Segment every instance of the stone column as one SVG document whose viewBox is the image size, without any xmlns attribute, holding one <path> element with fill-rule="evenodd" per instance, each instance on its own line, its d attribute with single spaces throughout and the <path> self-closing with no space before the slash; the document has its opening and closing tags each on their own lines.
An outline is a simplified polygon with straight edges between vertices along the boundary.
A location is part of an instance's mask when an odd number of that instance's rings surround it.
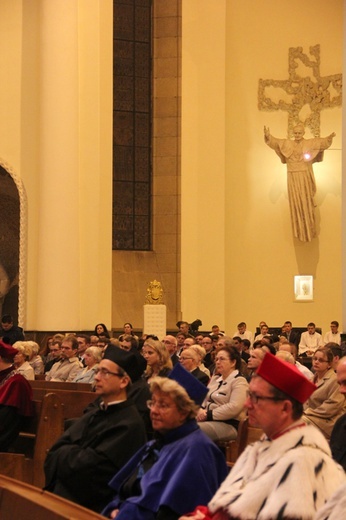
<svg viewBox="0 0 346 520">
<path fill-rule="evenodd" d="M 40 7 L 40 114 L 39 181 L 37 285 L 37 297 L 36 328 L 42 330 L 76 330 L 92 328 L 99 320 L 110 326 L 111 310 L 111 129 L 111 102 L 107 108 L 105 100 L 111 95 L 112 51 L 111 29 L 112 17 L 111 0 L 82 2 L 75 0 L 42 0 Z M 104 63 L 107 58 L 109 67 Z M 110 83 L 106 83 L 109 74 Z M 105 33 L 110 36 L 108 41 Z"/>
</svg>

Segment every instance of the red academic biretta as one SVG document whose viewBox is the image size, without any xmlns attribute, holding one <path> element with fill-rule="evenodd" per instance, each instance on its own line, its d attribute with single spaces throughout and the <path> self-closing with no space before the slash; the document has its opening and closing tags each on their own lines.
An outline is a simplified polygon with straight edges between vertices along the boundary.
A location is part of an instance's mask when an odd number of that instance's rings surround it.
<svg viewBox="0 0 346 520">
<path fill-rule="evenodd" d="M 13 358 L 17 353 L 18 355 L 18 350 L 12 347 L 11 345 L 7 344 L 0 340 L 0 356 L 4 358 Z"/>
<path fill-rule="evenodd" d="M 310 381 L 293 365 L 279 358 L 268 352 L 257 370 L 256 374 L 278 389 L 299 402 L 304 403 L 316 389 L 316 386 Z"/>
</svg>

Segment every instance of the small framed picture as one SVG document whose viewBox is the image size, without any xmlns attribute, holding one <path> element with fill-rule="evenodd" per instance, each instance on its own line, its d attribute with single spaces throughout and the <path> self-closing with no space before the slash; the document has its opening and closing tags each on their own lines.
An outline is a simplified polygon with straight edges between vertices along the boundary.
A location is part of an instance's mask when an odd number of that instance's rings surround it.
<svg viewBox="0 0 346 520">
<path fill-rule="evenodd" d="M 313 275 L 295 275 L 294 278 L 294 289 L 295 301 L 313 301 Z"/>
</svg>

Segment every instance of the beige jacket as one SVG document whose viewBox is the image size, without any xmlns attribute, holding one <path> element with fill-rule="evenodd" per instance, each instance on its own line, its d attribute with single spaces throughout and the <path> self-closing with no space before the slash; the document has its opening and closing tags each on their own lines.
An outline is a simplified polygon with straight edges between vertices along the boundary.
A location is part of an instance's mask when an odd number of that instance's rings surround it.
<svg viewBox="0 0 346 520">
<path fill-rule="evenodd" d="M 45 380 L 49 381 L 54 381 L 71 382 L 75 377 L 80 369 L 83 368 L 77 357 L 73 357 L 68 359 L 63 360 L 54 364 L 49 372 L 47 372 Z"/>
<path fill-rule="evenodd" d="M 306 404 L 303 416 L 305 422 L 311 423 L 320 429 L 327 439 L 329 439 L 334 425 L 338 418 L 346 412 L 346 401 L 344 395 L 340 393 L 339 387 L 334 369 L 330 368 L 321 380 L 316 383 L 317 388 L 310 397 Z"/>
</svg>

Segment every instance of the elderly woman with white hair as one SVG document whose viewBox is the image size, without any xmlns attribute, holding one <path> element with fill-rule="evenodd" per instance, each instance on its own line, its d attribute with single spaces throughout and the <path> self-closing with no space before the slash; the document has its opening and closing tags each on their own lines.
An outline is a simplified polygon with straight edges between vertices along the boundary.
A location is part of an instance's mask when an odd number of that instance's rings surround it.
<svg viewBox="0 0 346 520">
<path fill-rule="evenodd" d="M 73 380 L 73 382 L 82 383 L 93 383 L 96 373 L 99 364 L 102 358 L 102 351 L 99 347 L 91 346 L 85 350 L 84 361 L 85 367 L 79 371 Z"/>
<path fill-rule="evenodd" d="M 31 347 L 28 342 L 24 341 L 18 341 L 13 344 L 13 348 L 19 352 L 14 356 L 14 364 L 16 368 L 16 372 L 20 374 L 28 380 L 35 380 L 35 375 L 34 371 L 29 362 L 32 355 L 32 351 Z"/>
<path fill-rule="evenodd" d="M 110 483 L 116 494 L 114 499 L 105 509 L 102 514 L 110 518 L 121 520 L 176 520 L 186 511 L 196 506 L 201 499 L 205 505 L 226 475 L 227 469 L 224 456 L 217 446 L 201 432 L 195 419 L 199 406 L 208 390 L 178 363 L 167 378 L 155 377 L 150 382 L 152 397 L 148 403 L 153 428 L 156 433 L 157 439 L 149 442 L 137 452 L 124 468 L 117 473 Z"/>
</svg>

